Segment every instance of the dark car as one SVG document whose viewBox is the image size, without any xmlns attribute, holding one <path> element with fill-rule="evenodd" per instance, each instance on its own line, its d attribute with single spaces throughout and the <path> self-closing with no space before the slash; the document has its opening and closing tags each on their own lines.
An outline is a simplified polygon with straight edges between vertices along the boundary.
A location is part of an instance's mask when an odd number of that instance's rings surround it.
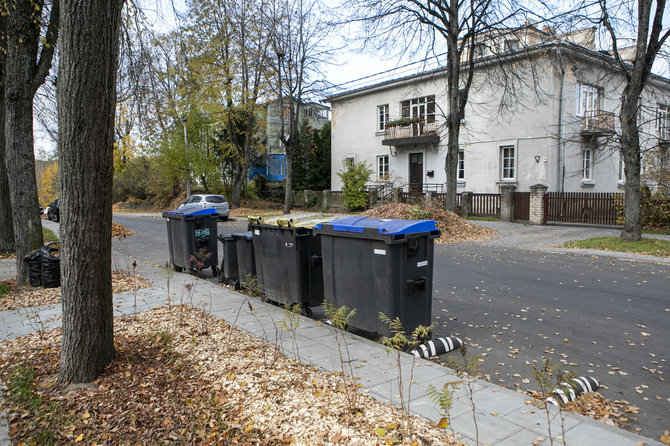
<svg viewBox="0 0 670 446">
<path fill-rule="evenodd" d="M 47 216 L 48 220 L 52 220 L 56 222 L 60 221 L 59 199 L 57 198 L 48 206 L 47 211 Z"/>
</svg>

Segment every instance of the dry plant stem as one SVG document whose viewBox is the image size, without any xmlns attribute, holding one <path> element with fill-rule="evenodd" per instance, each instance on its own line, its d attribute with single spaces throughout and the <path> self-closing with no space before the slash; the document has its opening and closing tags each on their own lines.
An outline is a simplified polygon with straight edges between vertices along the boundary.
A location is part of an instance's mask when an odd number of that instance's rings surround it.
<svg viewBox="0 0 670 446">
<path fill-rule="evenodd" d="M 478 426 L 475 407 L 474 396 L 474 379 L 468 375 L 465 382 L 467 390 L 466 393 L 471 406 L 471 410 L 473 419 L 473 423 L 475 428 L 475 444 L 479 446 L 479 437 Z"/>
</svg>

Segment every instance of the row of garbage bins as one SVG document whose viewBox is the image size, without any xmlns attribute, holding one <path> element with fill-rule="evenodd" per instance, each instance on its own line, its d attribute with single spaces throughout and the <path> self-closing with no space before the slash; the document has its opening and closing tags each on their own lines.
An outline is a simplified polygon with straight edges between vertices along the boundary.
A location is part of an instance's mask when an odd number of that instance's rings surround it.
<svg viewBox="0 0 670 446">
<path fill-rule="evenodd" d="M 278 304 L 291 305 L 300 304 L 309 315 L 311 308 L 322 304 L 325 299 L 338 307 L 344 305 L 357 311 L 349 321 L 349 326 L 372 333 L 389 334 L 389 328 L 379 318 L 380 312 L 392 319 L 398 317 L 409 334 L 419 325 L 430 326 L 432 303 L 433 256 L 433 242 L 440 234 L 433 220 L 389 220 L 355 216 L 340 218 L 327 217 L 291 218 L 275 218 L 249 217 L 248 233 L 217 236 L 223 247 L 223 260 L 219 277 L 221 282 L 238 284 L 254 276 L 258 285 L 267 299 Z M 176 269 L 194 269 L 194 257 L 200 259 L 199 269 L 210 268 L 216 274 L 218 266 L 216 211 L 205 209 L 191 214 L 183 214 L 177 211 L 162 213 L 167 219 L 171 261 Z M 203 263 L 202 258 L 205 253 L 212 254 Z"/>
</svg>

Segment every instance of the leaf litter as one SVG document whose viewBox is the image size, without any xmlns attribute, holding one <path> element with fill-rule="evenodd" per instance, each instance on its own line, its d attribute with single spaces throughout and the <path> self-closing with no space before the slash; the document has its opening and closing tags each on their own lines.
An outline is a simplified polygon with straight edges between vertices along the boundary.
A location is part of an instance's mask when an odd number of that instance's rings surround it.
<svg viewBox="0 0 670 446">
<path fill-rule="evenodd" d="M 0 282 L 10 286 L 11 291 L 0 298 L 0 311 L 15 310 L 30 307 L 56 304 L 61 302 L 61 287 L 51 288 L 33 287 L 25 286 L 17 288 L 13 279 Z M 135 291 L 141 288 L 149 288 L 153 284 L 148 280 L 136 274 L 121 270 L 116 270 L 112 272 L 112 287 L 113 293 L 118 293 Z"/>
<path fill-rule="evenodd" d="M 0 343 L 0 377 L 10 394 L 2 408 L 9 412 L 11 437 L 14 443 L 28 442 L 45 432 L 50 433 L 56 444 L 145 444 L 161 442 L 184 444 L 333 445 L 426 444 L 463 445 L 451 433 L 422 418 L 412 417 L 413 435 L 407 435 L 400 427 L 404 423 L 399 410 L 361 394 L 359 407 L 352 411 L 348 405 L 341 377 L 337 373 L 327 374 L 285 356 L 272 345 L 263 344 L 259 339 L 191 307 L 173 306 L 154 309 L 138 315 L 115 318 L 116 357 L 99 378 L 90 385 L 65 387 L 56 380 L 60 355 L 61 329 L 55 329 L 40 337 L 36 334 Z M 30 384 L 42 403 L 33 409 L 14 400 L 8 383 L 19 367 L 28 367 L 36 372 Z"/>
<path fill-rule="evenodd" d="M 471 223 L 454 213 L 443 209 L 406 204 L 407 203 L 392 203 L 362 212 L 362 216 L 384 219 L 407 219 L 411 220 L 422 219 L 430 219 L 436 221 L 436 225 L 441 232 L 441 236 L 434 242 L 441 244 L 454 243 L 473 241 L 485 241 L 491 239 L 497 232 L 496 230 L 484 227 Z"/>
</svg>

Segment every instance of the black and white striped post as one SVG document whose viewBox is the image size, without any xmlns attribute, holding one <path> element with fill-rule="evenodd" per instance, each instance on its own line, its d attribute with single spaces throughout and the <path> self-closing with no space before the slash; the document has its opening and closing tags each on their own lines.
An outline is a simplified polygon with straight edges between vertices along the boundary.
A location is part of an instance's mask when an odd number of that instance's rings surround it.
<svg viewBox="0 0 670 446">
<path fill-rule="evenodd" d="M 588 376 L 571 379 L 570 382 L 566 382 L 560 383 L 558 387 L 553 392 L 553 396 L 546 399 L 546 402 L 558 406 L 574 401 L 583 393 L 594 392 L 599 389 L 599 382 L 593 377 Z"/>
<path fill-rule="evenodd" d="M 438 338 L 434 341 L 432 340 L 418 346 L 417 349 L 411 351 L 410 354 L 412 354 L 416 357 L 426 359 L 432 356 L 436 356 L 450 352 L 459 349 L 463 344 L 462 340 L 456 337 L 448 337 L 444 338 Z"/>
</svg>

